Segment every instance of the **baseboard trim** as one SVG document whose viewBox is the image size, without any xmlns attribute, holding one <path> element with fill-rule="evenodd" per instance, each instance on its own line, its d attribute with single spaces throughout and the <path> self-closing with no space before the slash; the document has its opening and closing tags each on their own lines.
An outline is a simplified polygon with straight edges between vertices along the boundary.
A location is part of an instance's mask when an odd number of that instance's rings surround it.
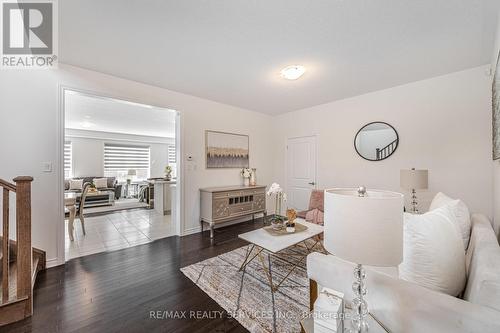
<svg viewBox="0 0 500 333">
<path fill-rule="evenodd" d="M 58 266 L 64 264 L 59 262 L 59 258 L 54 258 L 46 260 L 46 268 L 49 268 Z"/>
<path fill-rule="evenodd" d="M 192 234 L 201 232 L 201 227 L 199 226 L 195 227 L 194 227 L 186 229 L 181 233 L 181 237 L 184 236 L 190 235 Z"/>
</svg>

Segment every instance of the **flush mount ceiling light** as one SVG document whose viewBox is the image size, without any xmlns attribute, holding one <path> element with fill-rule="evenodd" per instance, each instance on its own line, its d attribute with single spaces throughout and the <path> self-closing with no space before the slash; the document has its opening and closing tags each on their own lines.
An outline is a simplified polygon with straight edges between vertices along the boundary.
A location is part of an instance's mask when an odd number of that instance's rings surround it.
<svg viewBox="0 0 500 333">
<path fill-rule="evenodd" d="M 304 74 L 306 70 L 304 66 L 298 65 L 292 65 L 286 67 L 280 71 L 280 76 L 288 80 L 295 80 L 299 78 Z"/>
</svg>

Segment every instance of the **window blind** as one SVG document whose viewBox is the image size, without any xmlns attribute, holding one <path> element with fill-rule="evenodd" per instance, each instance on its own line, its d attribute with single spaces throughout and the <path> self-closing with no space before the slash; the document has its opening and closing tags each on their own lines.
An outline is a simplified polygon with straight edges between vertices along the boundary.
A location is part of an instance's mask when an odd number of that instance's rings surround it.
<svg viewBox="0 0 500 333">
<path fill-rule="evenodd" d="M 65 178 L 68 178 L 72 176 L 72 145 L 71 141 L 65 141 L 64 146 L 64 170 Z"/>
<path fill-rule="evenodd" d="M 149 170 L 150 166 L 150 146 L 142 146 L 115 144 L 105 144 L 104 149 L 104 170 L 121 170 L 126 169 L 145 170 Z"/>
<path fill-rule="evenodd" d="M 176 163 L 176 149 L 175 145 L 168 145 L 168 149 L 167 147 L 168 153 L 168 162 L 169 164 Z"/>
</svg>

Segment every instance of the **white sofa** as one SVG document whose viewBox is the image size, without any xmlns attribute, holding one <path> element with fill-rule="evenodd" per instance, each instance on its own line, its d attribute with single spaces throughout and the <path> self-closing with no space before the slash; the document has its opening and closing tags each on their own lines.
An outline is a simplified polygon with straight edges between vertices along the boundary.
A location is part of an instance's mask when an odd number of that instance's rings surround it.
<svg viewBox="0 0 500 333">
<path fill-rule="evenodd" d="M 462 299 L 449 296 L 417 285 L 397 278 L 397 269 L 390 271 L 367 267 L 367 299 L 369 303 L 370 312 L 392 332 L 437 332 L 441 333 L 474 332 L 500 332 L 500 247 L 488 217 L 480 214 L 473 214 L 471 237 L 466 256 L 467 282 Z M 319 286 L 328 287 L 343 292 L 347 301 L 352 299 L 353 264 L 342 260 L 332 255 L 313 253 L 307 257 L 307 268 L 308 276 L 311 281 L 311 304 L 313 304 Z"/>
</svg>

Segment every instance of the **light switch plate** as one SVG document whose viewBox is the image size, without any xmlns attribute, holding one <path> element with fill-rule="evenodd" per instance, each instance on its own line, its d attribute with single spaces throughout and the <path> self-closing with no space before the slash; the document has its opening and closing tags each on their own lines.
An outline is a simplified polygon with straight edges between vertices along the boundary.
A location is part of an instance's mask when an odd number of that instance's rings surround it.
<svg viewBox="0 0 500 333">
<path fill-rule="evenodd" d="M 42 162 L 42 171 L 45 172 L 49 173 L 53 171 L 52 163 L 50 162 Z"/>
</svg>

